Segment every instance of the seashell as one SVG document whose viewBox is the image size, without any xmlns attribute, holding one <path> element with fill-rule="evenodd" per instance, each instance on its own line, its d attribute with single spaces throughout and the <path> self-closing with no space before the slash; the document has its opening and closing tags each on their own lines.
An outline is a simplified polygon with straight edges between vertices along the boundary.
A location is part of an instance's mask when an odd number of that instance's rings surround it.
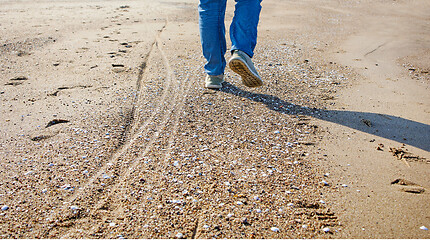
<svg viewBox="0 0 430 240">
<path fill-rule="evenodd" d="M 79 207 L 77 206 L 70 206 L 70 209 L 73 210 L 79 210 Z"/>
</svg>

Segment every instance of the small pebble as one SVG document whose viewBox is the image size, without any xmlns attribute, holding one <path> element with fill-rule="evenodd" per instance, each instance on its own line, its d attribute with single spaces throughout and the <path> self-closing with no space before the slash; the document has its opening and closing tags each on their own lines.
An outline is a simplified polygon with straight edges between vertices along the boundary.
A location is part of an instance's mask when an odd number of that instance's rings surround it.
<svg viewBox="0 0 430 240">
<path fill-rule="evenodd" d="M 272 226 L 271 231 L 275 232 L 279 232 L 279 228 L 275 227 L 273 227 Z"/>
<path fill-rule="evenodd" d="M 70 209 L 75 210 L 79 210 L 79 207 L 77 206 L 71 206 Z"/>
<path fill-rule="evenodd" d="M 111 227 L 115 227 L 116 224 L 112 222 L 108 225 Z"/>
<path fill-rule="evenodd" d="M 182 239 L 184 237 L 182 233 L 178 233 L 177 235 L 176 233 L 176 238 Z"/>
<path fill-rule="evenodd" d="M 260 199 L 258 196 L 254 196 L 254 200 L 257 201 L 261 200 Z"/>
<path fill-rule="evenodd" d="M 203 228 L 208 229 L 210 227 L 208 225 L 204 225 Z"/>
<path fill-rule="evenodd" d="M 323 228 L 323 231 L 326 233 L 330 232 L 330 228 L 326 227 L 327 228 Z"/>
<path fill-rule="evenodd" d="M 289 203 L 288 202 L 287 206 L 291 207 L 295 205 L 293 203 Z"/>
<path fill-rule="evenodd" d="M 5 205 L 3 206 L 2 206 L 1 210 L 4 211 L 5 211 L 9 209 L 9 206 Z"/>
<path fill-rule="evenodd" d="M 257 214 L 258 213 L 261 213 L 263 211 L 260 209 L 256 209 Z"/>
<path fill-rule="evenodd" d="M 240 201 L 237 201 L 237 205 L 242 205 L 244 204 Z"/>
<path fill-rule="evenodd" d="M 421 226 L 420 229 L 423 230 L 428 231 L 428 228 L 424 226 Z"/>
</svg>

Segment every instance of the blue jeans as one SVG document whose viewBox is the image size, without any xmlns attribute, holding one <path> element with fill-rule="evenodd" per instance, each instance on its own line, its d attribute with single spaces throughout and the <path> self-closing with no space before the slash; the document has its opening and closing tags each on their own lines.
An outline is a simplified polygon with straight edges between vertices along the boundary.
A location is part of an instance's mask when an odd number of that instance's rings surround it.
<svg viewBox="0 0 430 240">
<path fill-rule="evenodd" d="M 203 54 L 207 61 L 205 65 L 205 70 L 208 75 L 218 75 L 223 74 L 226 66 L 226 61 L 224 55 L 226 51 L 225 26 L 224 23 L 227 0 L 200 0 L 199 9 L 199 22 L 201 43 L 202 43 Z M 246 53 L 252 58 L 257 41 L 257 29 L 261 7 L 261 0 L 236 0 L 234 17 L 230 27 L 230 37 L 232 44 L 231 51 L 240 50 Z"/>
</svg>

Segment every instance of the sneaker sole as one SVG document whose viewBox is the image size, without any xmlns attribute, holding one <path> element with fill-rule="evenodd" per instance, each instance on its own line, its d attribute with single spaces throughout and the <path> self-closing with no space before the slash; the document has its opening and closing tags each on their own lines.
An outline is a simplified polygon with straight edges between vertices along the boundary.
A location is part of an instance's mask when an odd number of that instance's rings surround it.
<svg viewBox="0 0 430 240">
<path fill-rule="evenodd" d="M 236 59 L 234 59 L 229 62 L 229 66 L 233 71 L 241 76 L 243 84 L 248 87 L 258 87 L 263 85 L 263 83 L 261 79 L 253 73 L 251 71 L 247 65 L 243 61 Z"/>
<path fill-rule="evenodd" d="M 222 88 L 222 85 L 206 85 L 206 88 L 211 89 L 218 89 Z"/>
</svg>

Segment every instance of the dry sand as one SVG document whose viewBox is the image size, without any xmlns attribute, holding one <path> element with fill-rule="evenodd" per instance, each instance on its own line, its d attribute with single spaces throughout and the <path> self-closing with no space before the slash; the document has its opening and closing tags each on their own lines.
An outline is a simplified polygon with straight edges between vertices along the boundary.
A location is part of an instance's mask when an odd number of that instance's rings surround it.
<svg viewBox="0 0 430 240">
<path fill-rule="evenodd" d="M 0 5 L 0 112 L 0 172 L 0 237 L 5 238 L 360 238 L 429 238 L 429 232 L 419 227 L 430 227 L 429 202 L 430 164 L 429 37 L 430 3 L 423 1 L 264 1 L 255 61 L 266 84 L 259 89 L 248 89 L 242 85 L 239 77 L 227 69 L 227 82 L 219 92 L 203 89 L 203 60 L 200 49 L 195 1 L 1 1 Z M 234 6 L 230 1 L 225 22 L 231 21 Z"/>
</svg>

